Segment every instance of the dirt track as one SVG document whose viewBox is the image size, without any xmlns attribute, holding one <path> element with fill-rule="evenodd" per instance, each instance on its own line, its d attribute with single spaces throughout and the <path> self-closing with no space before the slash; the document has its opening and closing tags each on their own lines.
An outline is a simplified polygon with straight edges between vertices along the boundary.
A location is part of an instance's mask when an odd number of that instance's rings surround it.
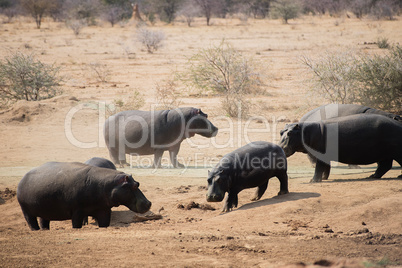
<svg viewBox="0 0 402 268">
<path fill-rule="evenodd" d="M 163 216 L 161 220 L 134 223 L 134 213 L 123 207 L 113 209 L 111 227 L 100 230 L 93 221 L 79 230 L 71 229 L 71 221 L 51 222 L 50 231 L 30 232 L 22 215 L 16 198 L 12 196 L 22 175 L 31 168 L 48 161 L 84 161 L 94 156 L 108 157 L 106 148 L 99 146 L 87 149 L 77 147 L 66 138 L 65 119 L 71 108 L 84 103 L 86 108 L 73 115 L 71 131 L 76 139 L 82 142 L 99 142 L 99 112 L 92 107 L 100 102 L 111 103 L 115 98 L 126 97 L 131 89 L 138 88 L 146 95 L 146 106 L 154 103 L 154 83 L 168 77 L 174 68 L 183 69 L 186 58 L 199 48 L 218 43 L 224 38 L 246 54 L 252 56 L 267 69 L 267 95 L 253 96 L 255 115 L 295 120 L 310 109 L 323 103 L 321 99 L 307 96 L 303 86 L 304 72 L 295 59 L 302 54 L 323 52 L 330 47 L 347 48 L 351 46 L 367 53 L 382 53 L 374 46 L 363 43 L 375 41 L 379 35 L 387 36 L 392 43 L 402 40 L 401 21 L 371 21 L 340 18 L 318 18 L 306 17 L 284 25 L 277 21 L 251 21 L 246 25 L 239 25 L 237 21 L 216 21 L 212 28 L 195 23 L 195 27 L 189 28 L 179 23 L 173 26 L 158 25 L 168 34 L 165 47 L 151 56 L 135 45 L 136 59 L 127 59 L 116 39 L 130 44 L 135 26 L 111 28 L 107 26 L 86 28 L 81 36 L 73 39 L 73 34 L 61 24 L 45 22 L 41 31 L 36 30 L 34 24 L 23 19 L 0 27 L 1 56 L 6 55 L 8 49 L 24 49 L 28 43 L 44 62 L 63 64 L 63 74 L 69 76 L 64 86 L 64 96 L 38 103 L 18 103 L 12 110 L 0 114 L 0 198 L 0 266 L 7 267 L 101 266 L 190 267 L 273 267 L 303 263 L 310 265 L 321 260 L 320 265 L 331 264 L 346 267 L 360 267 L 385 264 L 389 266 L 402 265 L 402 180 L 395 178 L 402 173 L 399 169 L 391 170 L 380 180 L 366 179 L 376 165 L 357 170 L 350 170 L 343 166 L 332 169 L 329 180 L 318 184 L 309 184 L 313 171 L 305 155 L 297 154 L 289 158 L 290 194 L 278 197 L 279 182 L 274 178 L 270 181 L 268 189 L 260 201 L 250 202 L 254 189 L 246 190 L 239 194 L 239 208 L 227 214 L 219 214 L 223 203 L 207 203 L 217 210 L 184 207 L 194 202 L 205 206 L 207 164 L 212 164 L 223 155 L 246 142 L 241 132 L 245 127 L 247 122 L 235 120 L 231 129 L 221 117 L 219 97 L 204 96 L 198 99 L 185 94 L 181 106 L 199 106 L 221 130 L 216 141 L 222 144 L 234 137 L 233 145 L 218 149 L 211 146 L 200 151 L 194 144 L 184 143 L 179 154 L 192 167 L 187 170 L 164 169 L 156 171 L 144 168 L 123 169 L 138 180 L 145 195 L 153 202 L 152 211 Z M 104 83 L 96 82 L 83 67 L 91 61 L 106 62 L 113 72 L 112 82 Z M 270 133 L 250 133 L 249 140 L 277 141 L 279 131 L 286 122 L 269 125 Z M 205 145 L 205 138 L 194 137 L 193 142 Z M 254 121 L 249 124 L 256 129 L 264 127 L 259 123 Z"/>
</svg>

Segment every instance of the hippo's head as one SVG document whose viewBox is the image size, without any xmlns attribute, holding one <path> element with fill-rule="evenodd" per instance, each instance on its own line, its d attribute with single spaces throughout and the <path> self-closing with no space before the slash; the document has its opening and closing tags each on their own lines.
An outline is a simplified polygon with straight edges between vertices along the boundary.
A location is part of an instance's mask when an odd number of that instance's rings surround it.
<svg viewBox="0 0 402 268">
<path fill-rule="evenodd" d="M 230 175 L 227 170 L 223 169 L 215 169 L 211 172 L 208 171 L 208 190 L 206 196 L 207 201 L 210 202 L 220 202 L 224 199 L 225 193 L 229 191 L 231 184 L 232 180 Z"/>
<path fill-rule="evenodd" d="M 284 129 L 280 131 L 281 138 L 280 141 L 279 146 L 284 150 L 286 157 L 288 157 L 292 155 L 297 151 L 303 151 L 301 128 L 299 123 L 293 123 L 295 124 L 290 124 L 286 125 Z"/>
<path fill-rule="evenodd" d="M 208 115 L 202 112 L 201 109 L 192 108 L 189 112 L 190 112 L 190 117 L 186 125 L 186 129 L 187 137 L 191 137 L 197 134 L 201 135 L 201 136 L 210 138 L 216 136 L 218 131 L 218 128 L 213 125 L 208 119 Z"/>
<path fill-rule="evenodd" d="M 124 205 L 133 211 L 139 213 L 143 213 L 147 212 L 150 208 L 152 204 L 144 195 L 139 188 L 139 183 L 134 180 L 131 175 L 124 174 L 120 174 L 116 176 L 115 181 L 114 188 L 112 189 L 111 196 L 112 205 L 115 206 Z"/>
</svg>

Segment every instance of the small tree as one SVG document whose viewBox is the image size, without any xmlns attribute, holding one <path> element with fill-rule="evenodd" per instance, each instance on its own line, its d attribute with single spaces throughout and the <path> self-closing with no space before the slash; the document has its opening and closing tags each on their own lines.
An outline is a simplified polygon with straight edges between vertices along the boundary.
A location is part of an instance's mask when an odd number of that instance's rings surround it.
<svg viewBox="0 0 402 268">
<path fill-rule="evenodd" d="M 21 100 L 34 101 L 53 97 L 59 93 L 59 83 L 63 80 L 59 75 L 60 68 L 53 65 L 47 65 L 35 59 L 33 55 L 25 55 L 21 52 L 17 52 L 4 60 L 5 61 L 0 61 L 0 98 L 3 101 L 12 101 Z"/>
<path fill-rule="evenodd" d="M 53 0 L 21 0 L 22 7 L 34 18 L 38 29 L 42 26 L 41 25 L 42 19 L 45 14 L 56 6 L 56 2 Z"/>
<path fill-rule="evenodd" d="M 390 52 L 383 56 L 381 55 L 369 55 L 361 56 L 359 62 L 356 75 L 356 79 L 359 85 L 358 102 L 368 106 L 376 107 L 382 109 L 392 111 L 400 111 L 402 106 L 402 46 L 395 46 L 388 51 Z"/>
<path fill-rule="evenodd" d="M 300 8 L 297 2 L 292 0 L 279 0 L 273 4 L 271 9 L 271 13 L 274 18 L 282 18 L 285 24 L 287 24 L 289 19 L 293 19 L 298 17 Z"/>
<path fill-rule="evenodd" d="M 308 67 L 314 74 L 312 90 L 332 102 L 345 103 L 353 103 L 356 99 L 356 81 L 354 78 L 356 70 L 356 66 L 357 60 L 355 54 L 350 52 L 340 52 L 334 53 L 328 52 L 325 56 L 319 57 L 320 59 L 316 61 L 306 57 L 302 57 L 302 63 Z"/>
<path fill-rule="evenodd" d="M 318 93 L 325 98 L 332 102 L 345 103 L 356 103 L 381 109 L 391 111 L 400 111 L 402 104 L 402 46 L 395 46 L 385 55 L 357 55 L 350 52 L 327 53 L 327 56 L 322 56 L 320 60 L 315 62 L 310 59 L 303 58 L 303 63 L 313 72 L 314 76 L 313 80 L 315 85 L 312 89 L 314 93 Z"/>
<path fill-rule="evenodd" d="M 196 6 L 193 5 L 195 4 L 191 1 L 186 1 L 182 6 L 178 13 L 183 16 L 184 16 L 188 26 L 191 27 L 191 23 L 194 21 L 194 17 L 196 17 L 200 12 L 199 8 Z"/>
<path fill-rule="evenodd" d="M 153 52 L 158 50 L 162 45 L 162 43 L 165 38 L 165 34 L 161 31 L 154 31 L 150 30 L 145 27 L 142 27 L 138 29 L 137 36 L 138 41 L 140 41 L 147 49 L 148 53 L 153 53 Z"/>
<path fill-rule="evenodd" d="M 202 90 L 210 90 L 223 96 L 222 106 L 229 116 L 235 117 L 239 115 L 239 104 L 242 108 L 242 115 L 247 117 L 247 113 L 244 109 L 249 106 L 245 95 L 257 91 L 261 85 L 261 76 L 250 59 L 248 59 L 227 43 L 222 42 L 219 46 L 201 50 L 190 59 L 188 71 L 182 78 L 188 85 L 193 86 Z"/>
<path fill-rule="evenodd" d="M 181 102 L 179 98 L 179 93 L 177 89 L 177 84 L 175 80 L 174 79 L 171 79 L 164 81 L 161 83 L 157 83 L 156 86 L 156 102 L 159 110 L 160 109 L 173 109 L 178 108 Z"/>
<path fill-rule="evenodd" d="M 86 20 L 80 19 L 73 19 L 71 20 L 67 20 L 66 23 L 67 27 L 68 27 L 72 30 L 77 37 L 80 34 L 82 29 L 87 25 L 85 21 Z"/>
</svg>

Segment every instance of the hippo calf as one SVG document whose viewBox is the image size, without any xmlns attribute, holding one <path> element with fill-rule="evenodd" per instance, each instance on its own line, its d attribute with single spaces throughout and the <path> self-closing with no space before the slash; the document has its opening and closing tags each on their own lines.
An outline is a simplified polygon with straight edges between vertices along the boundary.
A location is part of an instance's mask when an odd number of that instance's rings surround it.
<svg viewBox="0 0 402 268">
<path fill-rule="evenodd" d="M 96 157 L 94 157 L 83 163 L 85 164 L 98 167 L 106 168 L 116 170 L 116 166 L 109 160 L 104 158 Z"/>
<path fill-rule="evenodd" d="M 123 205 L 135 212 L 144 213 L 150 209 L 151 203 L 143 194 L 139 188 L 139 183 L 134 180 L 132 176 L 115 170 L 95 167 L 80 163 L 49 162 L 28 172 L 18 184 L 17 193 L 17 198 L 25 218 L 29 226 L 32 230 L 39 230 L 37 218 L 40 217 L 40 227 L 43 229 L 49 229 L 50 221 L 58 221 L 71 219 L 73 228 L 81 228 L 85 217 L 92 216 L 97 220 L 99 227 L 108 227 L 110 224 L 111 208 Z"/>
<path fill-rule="evenodd" d="M 223 212 L 227 212 L 238 205 L 238 193 L 244 189 L 258 187 L 255 196 L 252 201 L 259 200 L 265 192 L 267 188 L 269 179 L 275 176 L 280 180 L 280 190 L 278 195 L 287 194 L 288 190 L 287 161 L 284 151 L 278 146 L 267 142 L 260 141 L 250 143 L 224 156 L 211 172 L 208 172 L 208 191 L 206 195 L 207 202 L 219 202 L 223 200 L 226 192 L 229 192 L 223 208 Z"/>
<path fill-rule="evenodd" d="M 199 109 L 188 107 L 186 108 L 179 108 L 172 110 L 148 111 L 143 111 L 133 110 L 120 112 L 110 117 L 105 121 L 104 130 L 105 143 L 109 151 L 110 157 L 115 164 L 120 164 L 121 167 L 126 164 L 126 154 L 149 155 L 154 155 L 154 167 L 161 167 L 161 159 L 164 151 L 169 151 L 171 163 L 175 168 L 184 167 L 184 165 L 178 162 L 177 157 L 181 143 L 184 139 L 189 138 L 196 134 L 210 138 L 217 135 L 218 130 L 207 118 L 208 116 Z"/>
<path fill-rule="evenodd" d="M 396 120 L 381 115 L 373 114 L 359 114 L 323 120 L 318 122 L 302 122 L 287 125 L 281 132 L 281 138 L 280 145 L 288 157 L 292 155 L 296 152 L 302 152 L 307 154 L 317 162 L 314 176 L 310 182 L 319 182 L 323 179 L 327 179 L 330 172 L 330 161 L 337 161 L 345 164 L 362 165 L 378 163 L 378 168 L 371 177 L 374 178 L 381 178 L 387 171 L 391 169 L 393 160 L 396 160 L 402 166 L 402 124 Z"/>
</svg>

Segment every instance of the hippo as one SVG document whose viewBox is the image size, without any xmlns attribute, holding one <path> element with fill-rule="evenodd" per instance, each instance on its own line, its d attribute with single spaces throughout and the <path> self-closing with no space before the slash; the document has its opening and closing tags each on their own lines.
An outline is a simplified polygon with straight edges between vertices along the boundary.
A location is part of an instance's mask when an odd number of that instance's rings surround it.
<svg viewBox="0 0 402 268">
<path fill-rule="evenodd" d="M 206 195 L 207 202 L 221 202 L 228 191 L 228 196 L 223 207 L 222 212 L 228 212 L 238 205 L 238 193 L 244 189 L 257 187 L 256 195 L 251 199 L 254 201 L 259 200 L 265 192 L 267 188 L 269 179 L 275 176 L 280 180 L 280 190 L 278 195 L 289 193 L 288 189 L 287 160 L 284 151 L 277 145 L 268 142 L 260 141 L 252 142 L 223 156 L 220 161 L 208 174 L 208 191 Z"/>
<path fill-rule="evenodd" d="M 179 151 L 181 143 L 184 139 L 192 137 L 196 134 L 209 138 L 217 136 L 218 129 L 207 119 L 208 116 L 199 109 L 190 107 L 171 110 L 147 111 L 130 110 L 118 113 L 108 118 L 105 123 L 104 128 L 104 134 L 106 145 L 109 151 L 110 157 L 115 164 L 120 164 L 121 167 L 126 164 L 126 154 L 149 155 L 154 155 L 154 167 L 161 167 L 161 159 L 164 151 L 169 151 L 171 163 L 176 168 L 181 168 L 185 166 L 177 161 L 177 155 Z"/>
<path fill-rule="evenodd" d="M 93 157 L 85 162 L 84 163 L 88 165 L 105 168 L 107 168 L 111 169 L 116 170 L 116 166 L 109 160 L 104 158 L 97 157 Z"/>
<path fill-rule="evenodd" d="M 116 166 L 109 160 L 104 158 L 98 157 L 94 157 L 83 163 L 85 164 L 97 167 L 106 168 L 116 170 Z M 83 221 L 83 225 L 87 225 L 88 223 L 88 217 L 85 217 Z"/>
<path fill-rule="evenodd" d="M 40 225 L 41 229 L 49 229 L 50 221 L 58 221 L 71 219 L 73 228 L 81 228 L 85 217 L 92 216 L 97 220 L 99 227 L 106 227 L 110 226 L 111 208 L 124 205 L 134 212 L 143 213 L 147 212 L 151 208 L 151 203 L 143 194 L 139 188 L 139 183 L 132 178 L 132 176 L 115 170 L 90 166 L 82 163 L 74 162 L 48 162 L 41 166 L 33 169 L 26 174 L 19 183 L 17 189 L 17 199 L 20 205 L 25 218 L 31 230 L 39 230 L 37 217 L 40 217 Z"/>
<path fill-rule="evenodd" d="M 365 106 L 354 104 L 340 104 L 330 103 L 332 104 L 327 104 L 316 108 L 302 116 L 299 122 L 312 121 L 317 121 L 339 117 L 351 115 L 356 114 L 377 114 L 385 116 L 400 122 L 402 122 L 402 116 L 376 109 Z"/>
<path fill-rule="evenodd" d="M 392 166 L 392 161 L 396 160 L 401 166 L 402 162 L 402 124 L 396 120 L 377 114 L 356 114 L 314 122 L 300 122 L 287 125 L 282 132 L 280 144 L 288 158 L 296 152 L 303 152 L 316 159 L 315 174 L 310 182 L 319 182 L 323 179 L 328 179 L 330 171 L 330 161 L 337 161 L 345 164 L 364 165 L 378 163 L 378 167 L 374 174 L 369 177 L 374 178 L 381 178 Z"/>
<path fill-rule="evenodd" d="M 377 114 L 385 116 L 395 120 L 402 123 L 402 117 L 398 115 L 387 112 L 369 107 L 355 104 L 338 104 L 333 103 L 329 104 L 323 105 L 312 110 L 307 113 L 301 117 L 300 122 L 314 122 L 322 120 L 345 116 L 356 114 Z M 315 158 L 308 157 L 313 166 L 316 166 Z M 355 165 L 349 165 L 349 168 L 359 168 L 359 166 Z"/>
</svg>

